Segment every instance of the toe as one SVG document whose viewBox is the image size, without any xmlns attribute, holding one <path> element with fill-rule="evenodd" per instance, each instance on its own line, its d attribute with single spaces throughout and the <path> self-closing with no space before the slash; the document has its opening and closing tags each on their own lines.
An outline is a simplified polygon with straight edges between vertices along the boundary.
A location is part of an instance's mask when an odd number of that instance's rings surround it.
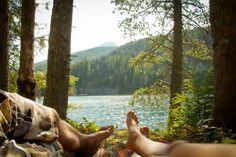
<svg viewBox="0 0 236 157">
<path fill-rule="evenodd" d="M 133 117 L 135 114 L 135 112 L 131 111 L 130 110 L 127 114 L 127 117 L 132 118 L 133 118 Z"/>
<path fill-rule="evenodd" d="M 114 126 L 112 125 L 108 125 L 106 126 L 102 126 L 99 130 L 99 131 L 103 131 L 108 130 L 112 128 L 114 131 Z"/>
</svg>

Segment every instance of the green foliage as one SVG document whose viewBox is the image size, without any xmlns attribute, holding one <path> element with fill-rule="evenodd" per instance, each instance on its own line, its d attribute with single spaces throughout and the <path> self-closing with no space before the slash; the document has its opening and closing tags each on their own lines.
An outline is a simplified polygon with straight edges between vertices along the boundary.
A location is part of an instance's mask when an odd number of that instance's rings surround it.
<svg viewBox="0 0 236 157">
<path fill-rule="evenodd" d="M 156 70 L 150 71 L 143 74 L 136 74 L 128 65 L 128 61 L 135 55 L 140 51 L 147 51 L 148 49 L 145 38 L 138 41 L 129 43 L 114 50 L 107 55 L 97 59 L 93 60 L 86 59 L 80 60 L 76 63 L 72 65 L 71 70 L 71 74 L 77 77 L 80 76 L 80 81 L 76 83 L 76 88 L 78 93 L 87 94 L 129 94 L 138 88 L 144 86 L 152 84 L 155 79 L 156 81 L 157 75 Z"/>
<path fill-rule="evenodd" d="M 75 84 L 75 93 L 84 94 L 130 94 L 138 89 L 152 86 L 158 80 L 169 83 L 170 79 L 172 53 L 171 46 L 172 34 L 168 34 L 144 39 L 129 43 L 117 48 L 113 47 L 109 47 L 94 48 L 73 54 L 72 56 L 71 75 L 81 78 Z M 190 36 L 194 38 L 196 45 L 194 49 L 187 42 L 185 47 L 186 55 L 185 59 L 188 64 L 197 63 L 202 64 L 202 57 L 191 51 L 197 49 L 205 51 L 207 46 L 203 47 L 204 43 L 199 40 L 204 38 L 202 33 L 196 29 L 192 31 L 185 31 L 190 32 Z M 43 62 L 37 63 L 35 67 L 36 71 L 45 69 L 46 64 Z M 199 44 L 203 48 L 198 48 Z M 203 67 L 205 66 L 203 62 Z"/>
<path fill-rule="evenodd" d="M 140 104 L 152 106 L 157 106 L 165 110 L 167 109 L 168 100 L 169 96 L 169 88 L 168 83 L 165 82 L 160 80 L 160 81 L 155 82 L 154 84 L 149 87 L 141 88 L 137 90 L 133 93 L 133 96 L 130 103 L 131 105 L 138 104 L 136 103 Z"/>
<path fill-rule="evenodd" d="M 19 66 L 20 47 L 20 34 L 21 24 L 20 20 L 21 16 L 21 0 L 10 0 L 9 3 L 9 50 L 10 54 L 9 61 L 10 62 L 9 64 L 10 70 L 17 70 Z"/>
<path fill-rule="evenodd" d="M 223 140 L 222 143 L 227 144 L 236 144 L 236 140 L 230 139 L 231 138 L 227 138 Z"/>
<path fill-rule="evenodd" d="M 73 126 L 78 129 L 81 133 L 89 134 L 90 133 L 94 133 L 100 130 L 101 127 L 98 126 L 95 121 L 91 121 L 93 122 L 87 120 L 86 117 L 83 117 L 83 122 L 81 122 L 79 123 L 74 121 L 70 119 L 67 119 L 67 123 L 68 122 Z"/>
<path fill-rule="evenodd" d="M 79 79 L 79 78 L 72 75 L 70 75 L 69 80 L 69 95 L 73 95 L 77 92 L 76 91 L 75 85 L 76 83 Z"/>
<path fill-rule="evenodd" d="M 195 39 L 194 39 L 192 40 L 191 41 L 191 42 L 188 41 L 184 43 L 184 49 L 185 55 L 195 57 L 193 58 L 197 58 L 203 60 L 211 60 L 212 58 L 211 54 L 211 50 L 207 47 L 205 43 L 199 40 Z"/>
<path fill-rule="evenodd" d="M 149 70 L 154 66 L 152 65 L 160 63 L 158 56 L 156 54 L 142 51 L 138 53 L 135 57 L 130 60 L 129 61 L 129 66 L 135 70 L 136 72 L 140 72 L 145 70 Z"/>
<path fill-rule="evenodd" d="M 10 70 L 9 75 L 9 92 L 13 92 L 14 93 L 18 91 L 17 84 L 18 71 L 12 70 Z"/>
<path fill-rule="evenodd" d="M 107 55 L 100 58 L 94 60 L 84 59 L 77 62 L 71 66 L 71 74 L 80 77 L 80 81 L 76 83 L 77 92 L 87 94 L 129 94 L 139 88 L 149 87 L 153 84 L 158 80 L 162 80 L 162 82 L 169 82 L 170 74 L 170 67 L 172 51 L 168 48 L 171 46 L 171 42 L 165 40 L 165 36 L 160 36 L 158 37 L 153 37 L 149 39 L 145 39 L 134 42 L 129 43 L 114 50 Z M 186 51 L 188 51 L 188 56 L 184 58 L 186 58 L 188 64 L 197 63 L 201 64 L 201 59 L 199 59 L 194 56 L 190 56 L 191 51 L 186 47 Z M 156 45 L 153 43 L 159 43 Z"/>
<path fill-rule="evenodd" d="M 162 79 L 166 81 L 170 80 L 168 79 L 167 79 L 169 75 L 171 59 L 172 59 L 172 53 L 170 40 L 167 33 L 167 35 L 160 35 L 156 37 L 152 37 L 147 39 L 147 44 L 149 47 L 148 51 L 141 51 L 134 57 L 129 60 L 129 66 L 135 70 L 135 72 L 142 73 L 140 72 L 146 73 L 144 72 L 156 70 L 156 72 L 159 77 L 159 79 Z"/>
<path fill-rule="evenodd" d="M 36 85 L 36 96 L 40 96 L 41 95 L 45 92 L 46 86 L 46 73 L 44 72 L 35 72 L 34 77 L 35 77 Z"/>
<path fill-rule="evenodd" d="M 40 96 L 44 95 L 46 87 L 46 72 L 37 71 L 34 75 L 36 83 L 36 96 Z M 70 75 L 69 78 L 69 89 L 68 94 L 70 95 L 74 95 L 76 91 L 75 86 L 76 82 L 80 79 L 79 78 L 72 75 Z"/>
<path fill-rule="evenodd" d="M 212 68 L 208 69 L 209 70 L 199 72 L 191 71 L 188 74 L 188 78 L 185 79 L 184 84 L 184 88 L 183 93 L 176 96 L 173 101 L 173 104 L 176 104 L 181 103 L 181 105 L 178 109 L 174 110 L 173 109 L 173 114 L 177 114 L 178 119 L 175 119 L 173 123 L 172 129 L 170 133 L 174 136 L 182 137 L 186 136 L 192 131 L 204 125 L 210 125 L 211 120 L 212 118 L 213 96 L 213 75 Z"/>
<path fill-rule="evenodd" d="M 195 128 L 199 127 L 199 122 L 208 121 L 211 119 L 213 90 L 212 71 L 212 60 L 211 51 L 206 45 L 205 41 L 200 40 L 204 34 L 203 34 L 196 29 L 193 31 L 188 31 L 193 40 L 185 40 L 184 45 L 184 92 L 176 97 L 173 105 L 177 107 L 179 103 L 183 105 L 175 108 L 170 108 L 171 112 L 170 116 L 173 123 L 173 125 L 168 127 L 169 133 L 174 137 L 186 137 L 190 132 L 194 132 Z M 152 85 L 148 87 L 144 87 L 137 90 L 133 93 L 131 104 L 140 103 L 144 105 L 161 106 L 165 106 L 168 104 L 169 94 L 169 84 L 171 56 L 172 55 L 171 46 L 171 37 L 170 35 L 166 41 L 166 36 L 155 37 L 149 39 L 150 48 L 149 51 L 141 52 L 129 61 L 129 65 L 137 72 L 142 73 L 152 70 L 153 67 L 157 66 L 158 80 Z M 193 36 L 192 33 L 196 33 Z"/>
</svg>

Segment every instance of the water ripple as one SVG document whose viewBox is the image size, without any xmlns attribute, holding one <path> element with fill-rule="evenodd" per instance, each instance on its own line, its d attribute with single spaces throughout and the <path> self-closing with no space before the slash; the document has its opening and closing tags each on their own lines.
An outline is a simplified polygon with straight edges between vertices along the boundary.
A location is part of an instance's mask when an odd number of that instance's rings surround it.
<svg viewBox="0 0 236 157">
<path fill-rule="evenodd" d="M 85 117 L 90 121 L 95 121 L 99 125 L 107 125 L 109 124 L 118 125 L 119 128 L 126 128 L 125 122 L 126 114 L 128 111 L 132 110 L 138 113 L 139 117 L 139 124 L 142 125 L 146 125 L 151 127 L 152 128 L 158 128 L 162 127 L 166 125 L 166 118 L 167 112 L 163 110 L 158 110 L 153 108 L 140 106 L 140 105 L 131 106 L 127 105 L 131 98 L 131 96 L 71 96 L 73 97 L 69 97 L 69 102 L 79 106 L 78 108 L 68 109 L 68 117 L 74 120 L 79 122 L 83 121 L 83 117 Z"/>
</svg>

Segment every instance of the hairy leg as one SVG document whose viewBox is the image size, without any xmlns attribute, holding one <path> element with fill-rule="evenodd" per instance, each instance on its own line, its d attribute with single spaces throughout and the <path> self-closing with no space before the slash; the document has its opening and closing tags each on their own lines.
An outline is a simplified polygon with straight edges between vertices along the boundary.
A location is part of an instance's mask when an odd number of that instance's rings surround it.
<svg viewBox="0 0 236 157">
<path fill-rule="evenodd" d="M 53 113 L 56 118 L 55 117 L 56 121 L 58 127 L 59 135 L 58 141 L 60 142 L 64 149 L 65 150 L 74 153 L 84 155 L 90 155 L 94 153 L 100 145 L 102 141 L 103 141 L 111 135 L 113 131 L 113 126 L 109 126 L 98 132 L 92 134 L 86 135 L 81 133 L 74 128 L 66 122 L 60 119 L 56 111 L 54 110 L 53 109 Z"/>
<path fill-rule="evenodd" d="M 158 142 L 155 142 L 147 138 L 141 133 L 140 129 L 137 124 L 138 123 L 138 119 L 136 114 L 135 113 L 130 111 L 130 112 L 127 113 L 127 117 L 126 121 L 128 129 L 128 139 L 126 144 L 127 148 L 128 148 L 135 151 L 141 155 L 142 156 L 147 157 L 145 156 L 158 155 L 166 155 L 167 152 L 169 148 L 169 145 Z"/>
</svg>

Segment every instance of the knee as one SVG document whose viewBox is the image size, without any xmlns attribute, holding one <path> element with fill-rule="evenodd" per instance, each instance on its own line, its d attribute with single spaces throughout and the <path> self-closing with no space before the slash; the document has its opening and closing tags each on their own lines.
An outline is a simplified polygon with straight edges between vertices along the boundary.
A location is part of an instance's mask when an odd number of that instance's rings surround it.
<svg viewBox="0 0 236 157">
<path fill-rule="evenodd" d="M 51 113 L 56 122 L 60 121 L 60 118 L 58 113 L 55 109 L 51 109 Z"/>
</svg>

